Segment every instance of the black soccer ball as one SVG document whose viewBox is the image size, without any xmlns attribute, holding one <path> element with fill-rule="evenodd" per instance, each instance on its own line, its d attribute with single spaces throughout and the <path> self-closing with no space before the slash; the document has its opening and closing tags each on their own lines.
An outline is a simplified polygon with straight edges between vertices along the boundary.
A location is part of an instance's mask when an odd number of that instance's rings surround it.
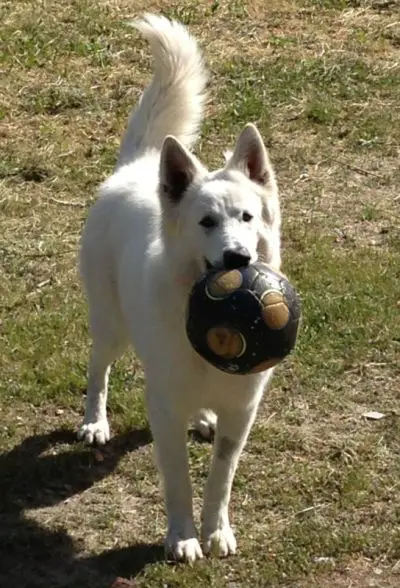
<svg viewBox="0 0 400 588">
<path fill-rule="evenodd" d="M 186 330 L 191 345 L 204 359 L 222 371 L 232 374 L 245 374 L 261 372 L 272 367 L 281 361 L 295 347 L 300 317 L 300 300 L 294 288 L 282 274 L 261 263 L 231 270 L 211 270 L 195 284 L 190 294 L 187 310 Z"/>
</svg>

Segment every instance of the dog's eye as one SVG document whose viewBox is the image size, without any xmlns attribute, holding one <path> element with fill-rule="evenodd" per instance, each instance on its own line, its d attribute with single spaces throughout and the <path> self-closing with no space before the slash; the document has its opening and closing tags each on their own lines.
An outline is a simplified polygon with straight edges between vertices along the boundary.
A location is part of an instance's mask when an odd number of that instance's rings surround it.
<svg viewBox="0 0 400 588">
<path fill-rule="evenodd" d="M 218 223 L 216 219 L 213 217 L 209 215 L 207 215 L 198 223 L 203 227 L 209 229 L 216 227 Z"/>
<path fill-rule="evenodd" d="M 253 218 L 253 217 L 249 212 L 245 211 L 242 215 L 242 220 L 245 222 L 250 222 Z"/>
</svg>

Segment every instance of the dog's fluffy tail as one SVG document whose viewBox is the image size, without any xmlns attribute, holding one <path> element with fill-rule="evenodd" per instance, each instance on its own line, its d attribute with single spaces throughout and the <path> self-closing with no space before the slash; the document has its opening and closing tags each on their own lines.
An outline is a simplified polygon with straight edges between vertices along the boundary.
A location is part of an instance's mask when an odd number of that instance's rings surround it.
<svg viewBox="0 0 400 588">
<path fill-rule="evenodd" d="M 126 132 L 122 142 L 117 167 L 131 162 L 144 150 L 154 148 L 159 149 L 166 135 L 173 135 L 189 148 L 195 140 L 200 126 L 206 94 L 207 72 L 197 43 L 189 34 L 185 27 L 177 22 L 168 20 L 164 17 L 146 14 L 143 19 L 133 24 L 142 34 L 149 41 L 154 59 L 154 75 L 150 85 L 145 91 L 137 108 L 131 114 Z"/>
</svg>

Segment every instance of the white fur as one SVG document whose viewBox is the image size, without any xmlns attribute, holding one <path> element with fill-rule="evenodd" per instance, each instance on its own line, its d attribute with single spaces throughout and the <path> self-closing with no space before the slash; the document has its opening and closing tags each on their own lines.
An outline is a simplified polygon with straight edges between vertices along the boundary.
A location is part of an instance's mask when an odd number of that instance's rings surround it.
<svg viewBox="0 0 400 588">
<path fill-rule="evenodd" d="M 140 105 L 140 110 L 133 111 L 122 143 L 117 166 L 132 162 L 132 158 L 138 156 L 138 151 L 152 147 L 160 150 L 164 137 L 173 130 L 185 145 L 189 146 L 196 140 L 202 116 L 204 101 L 206 96 L 204 91 L 208 76 L 195 41 L 181 24 L 148 13 L 144 19 L 135 23 L 136 28 L 149 40 L 155 61 L 155 74 L 151 84 L 144 93 Z"/>
<path fill-rule="evenodd" d="M 223 266 L 225 249 L 246 248 L 252 261 L 262 259 L 280 268 L 280 216 L 277 188 L 267 153 L 257 130 L 251 125 L 246 126 L 222 169 L 210 173 L 188 150 L 199 129 L 205 96 L 206 72 L 197 45 L 182 25 L 164 18 L 148 15 L 135 25 L 150 42 L 155 62 L 154 76 L 138 107 L 131 116 L 115 172 L 101 187 L 99 197 L 90 212 L 82 238 L 81 272 L 88 298 L 90 330 L 93 342 L 90 362 L 86 414 L 78 436 L 88 442 L 106 443 L 110 435 L 106 412 L 108 376 L 111 364 L 131 343 L 142 361 L 146 377 L 146 401 L 159 469 L 163 479 L 168 519 L 166 550 L 173 558 L 191 562 L 203 556 L 193 521 L 191 490 L 186 450 L 187 425 L 193 417 L 201 433 L 209 438 L 216 427 L 213 458 L 205 492 L 201 535 L 204 551 L 223 556 L 236 552 L 236 541 L 229 523 L 228 508 L 232 483 L 239 457 L 251 427 L 264 389 L 273 371 L 247 376 L 230 376 L 216 369 L 201 359 L 190 346 L 185 331 L 185 311 L 188 293 L 194 282 L 205 270 L 205 260 Z M 208 230 L 199 224 L 208 214 L 218 225 Z M 243 221 L 243 211 L 254 217 L 249 221 Z"/>
</svg>

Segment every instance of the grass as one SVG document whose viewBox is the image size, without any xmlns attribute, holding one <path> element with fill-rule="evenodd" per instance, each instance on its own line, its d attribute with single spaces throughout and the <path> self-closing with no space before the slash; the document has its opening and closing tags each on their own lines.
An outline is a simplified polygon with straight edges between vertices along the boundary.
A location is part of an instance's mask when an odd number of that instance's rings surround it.
<svg viewBox="0 0 400 588">
<path fill-rule="evenodd" d="M 398 160 L 400 128 L 399 13 L 395 2 L 316 0 L 181 2 L 44 1 L 33 3 L 22 0 L 2 5 L 3 83 L 0 93 L 2 158 L 0 164 L 0 415 L 0 524 L 0 584 L 23 587 L 110 588 L 116 577 L 134 578 L 136 587 L 183 586 L 312 588 L 398 586 L 400 567 L 399 513 L 400 439 L 398 397 L 400 379 L 399 258 L 400 244 L 398 187 L 400 179 Z M 125 23 L 147 8 L 184 21 L 201 40 L 211 72 L 210 105 L 196 152 L 211 165 L 217 165 L 245 122 L 256 121 L 269 146 L 280 185 L 284 218 L 284 267 L 303 296 L 304 318 L 297 352 L 279 368 L 273 385 L 266 397 L 241 462 L 234 487 L 231 510 L 239 544 L 238 556 L 225 560 L 206 560 L 191 567 L 164 564 L 162 547 L 165 519 L 142 396 L 144 381 L 140 365 L 132 354 L 117 362 L 113 372 L 110 411 L 114 439 L 100 452 L 74 442 L 74 432 L 82 417 L 88 349 L 86 310 L 76 271 L 76 254 L 82 226 L 99 182 L 111 171 L 127 115 L 150 76 L 149 49 Z M 188 439 L 197 513 L 200 507 L 211 447 Z M 386 415 L 380 421 L 369 420 L 362 415 L 373 409 Z"/>
</svg>

